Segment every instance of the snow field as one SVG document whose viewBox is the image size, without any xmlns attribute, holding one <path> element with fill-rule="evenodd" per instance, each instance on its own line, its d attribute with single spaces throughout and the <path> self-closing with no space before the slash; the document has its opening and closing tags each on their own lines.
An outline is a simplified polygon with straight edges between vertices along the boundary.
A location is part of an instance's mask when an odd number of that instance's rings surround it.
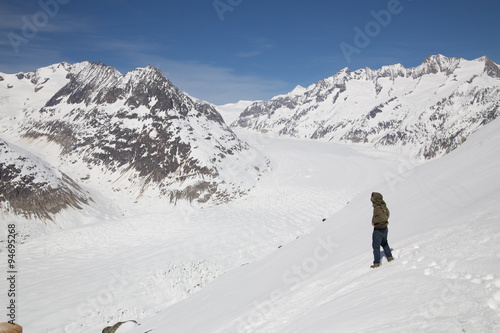
<svg viewBox="0 0 500 333">
<path fill-rule="evenodd" d="M 67 210 L 58 217 L 59 231 L 52 224 L 50 233 L 35 234 L 19 247 L 19 321 L 27 332 L 97 332 L 120 321 L 136 320 L 140 325 L 130 322 L 123 325 L 117 332 L 210 332 L 442 332 L 497 332 L 500 328 L 500 224 L 498 164 L 500 154 L 500 123 L 495 121 L 470 137 L 465 144 L 450 154 L 422 165 L 397 154 L 376 150 L 370 147 L 285 138 L 238 130 L 237 135 L 270 159 L 272 171 L 262 175 L 255 188 L 246 195 L 226 205 L 198 208 L 182 202 L 174 208 L 152 195 L 133 203 L 121 191 L 115 192 L 86 185 L 97 203 L 84 211 Z M 381 269 L 371 270 L 371 208 L 369 198 L 372 191 L 382 192 L 391 211 L 389 240 L 397 260 L 389 264 L 383 259 Z M 16 219 L 18 226 L 21 231 L 24 222 Z"/>
<path fill-rule="evenodd" d="M 496 202 L 500 194 L 500 181 L 498 177 L 500 124 L 497 120 L 475 134 L 460 148 L 448 155 L 403 173 L 391 184 L 385 180 L 377 186 L 370 185 L 340 211 L 329 216 L 326 222 L 317 226 L 313 231 L 285 245 L 277 251 L 250 264 L 230 271 L 208 285 L 198 293 L 170 307 L 153 318 L 144 321 L 134 332 L 169 330 L 187 332 L 377 332 L 496 332 L 500 329 L 500 246 L 500 210 Z M 397 260 L 389 264 L 383 259 L 381 268 L 371 271 L 371 210 L 369 199 L 372 189 L 382 192 L 391 210 L 389 240 Z M 331 243 L 331 252 L 319 250 L 325 242 Z M 355 178 L 351 178 L 352 184 L 357 184 Z"/>
<path fill-rule="evenodd" d="M 32 236 L 20 248 L 20 283 L 23 291 L 19 300 L 19 318 L 26 330 L 38 331 L 41 327 L 47 332 L 93 332 L 120 321 L 147 318 L 196 293 L 211 282 L 233 270 L 265 257 L 300 236 L 310 232 L 323 223 L 322 219 L 339 210 L 368 183 L 377 181 L 383 173 L 390 169 L 391 160 L 399 160 L 399 155 L 374 151 L 375 157 L 366 156 L 367 148 L 355 148 L 334 144 L 268 137 L 242 130 L 239 135 L 257 149 L 269 156 L 273 170 L 263 175 L 255 188 L 247 195 L 229 204 L 200 209 L 183 202 L 174 208 L 151 196 L 134 204 L 121 192 L 100 191 L 86 185 L 97 203 L 84 211 L 67 211 L 61 214 L 56 222 L 65 228 L 59 231 L 50 225 L 51 232 Z M 354 185 L 347 180 L 351 177 L 359 179 Z M 37 230 L 34 225 L 28 230 Z"/>
</svg>

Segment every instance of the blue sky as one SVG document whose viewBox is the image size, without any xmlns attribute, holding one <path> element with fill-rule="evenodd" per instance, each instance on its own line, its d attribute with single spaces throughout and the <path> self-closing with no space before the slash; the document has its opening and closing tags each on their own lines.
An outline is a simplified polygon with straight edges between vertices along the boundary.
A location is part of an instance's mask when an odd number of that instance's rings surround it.
<svg viewBox="0 0 500 333">
<path fill-rule="evenodd" d="M 494 0 L 387 0 L 313 1 L 277 0 L 181 0 L 171 1 L 85 0 L 0 0 L 0 72 L 12 73 L 33 71 L 37 68 L 64 61 L 72 63 L 86 60 L 105 63 L 124 73 L 137 67 L 144 67 L 150 64 L 160 69 L 178 87 L 193 96 L 217 104 L 246 100 L 266 99 L 290 91 L 297 85 L 307 86 L 329 76 L 346 67 L 352 70 L 367 67 L 375 68 L 400 62 L 406 67 L 418 66 L 427 56 L 435 54 L 473 59 L 486 55 L 496 63 L 500 63 L 500 1 Z"/>
</svg>

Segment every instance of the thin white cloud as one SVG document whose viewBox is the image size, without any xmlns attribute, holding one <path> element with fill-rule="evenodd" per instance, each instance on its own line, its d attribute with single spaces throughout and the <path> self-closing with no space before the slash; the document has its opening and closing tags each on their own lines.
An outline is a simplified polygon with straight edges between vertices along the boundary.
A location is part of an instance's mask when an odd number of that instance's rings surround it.
<svg viewBox="0 0 500 333">
<path fill-rule="evenodd" d="M 63 55 L 63 49 L 46 48 L 40 35 L 19 46 L 19 51 L 16 55 L 4 41 L 0 48 L 0 72 L 10 73 L 22 71 L 26 72 L 61 61 L 75 62 L 84 60 L 95 61 L 101 61 L 120 70 L 122 73 L 135 68 L 150 65 L 159 68 L 170 81 L 180 89 L 197 98 L 219 105 L 242 100 L 260 100 L 272 98 L 273 96 L 287 92 L 293 86 L 282 80 L 272 79 L 256 75 L 241 75 L 233 68 L 207 63 L 195 60 L 175 60 L 157 54 L 168 53 L 168 49 L 155 42 L 112 39 L 97 35 L 90 34 L 77 45 L 84 45 L 86 51 L 95 50 L 95 54 L 107 57 L 106 58 L 82 59 L 69 59 Z M 266 47 L 271 47 L 270 44 L 260 43 Z M 246 54 L 251 57 L 256 54 Z M 65 48 L 64 53 L 69 53 Z"/>
<path fill-rule="evenodd" d="M 0 47 L 0 72 L 11 74 L 21 72 L 31 72 L 41 67 L 43 67 L 67 60 L 61 54 L 58 50 L 53 49 L 49 49 L 43 46 L 43 44 L 39 44 L 39 40 L 32 41 L 19 47 L 19 51 L 17 54 L 13 52 L 10 44 Z"/>
<path fill-rule="evenodd" d="M 244 58 L 250 58 L 256 56 L 257 56 L 263 53 L 263 51 L 259 50 L 256 50 L 252 51 L 246 51 L 238 52 L 234 55 L 237 57 Z"/>
<path fill-rule="evenodd" d="M 0 3 L 0 33 L 5 34 L 10 33 L 34 35 L 40 32 L 52 32 L 65 33 L 77 31 L 93 31 L 95 25 L 85 17 L 70 15 L 66 14 L 64 10 L 64 5 L 59 5 L 55 6 L 52 4 L 47 5 L 44 1 L 46 5 L 42 6 L 32 3 L 24 9 Z"/>
<path fill-rule="evenodd" d="M 61 40 L 61 36 L 71 34 L 75 32 L 95 32 L 95 24 L 85 16 L 77 17 L 65 13 L 63 4 L 55 6 L 56 2 L 49 4 L 45 2 L 40 3 L 36 2 L 21 8 L 14 7 L 7 4 L 0 4 L 0 53 L 2 56 L 0 63 L 1 68 L 4 69 L 9 66 L 17 69 L 22 68 L 23 70 L 28 66 L 33 67 L 39 64 L 47 65 L 47 58 L 52 63 L 61 59 L 53 56 L 60 53 L 53 50 L 57 47 L 55 41 Z M 50 49 L 47 45 L 51 45 Z"/>
<path fill-rule="evenodd" d="M 246 43 L 248 46 L 248 50 L 236 52 L 234 55 L 240 58 L 249 58 L 257 56 L 262 54 L 266 51 L 273 48 L 274 44 L 270 42 L 266 39 L 261 37 L 246 37 Z"/>
<path fill-rule="evenodd" d="M 245 100 L 258 100 L 269 99 L 276 95 L 286 92 L 290 89 L 291 85 L 285 81 L 250 75 L 240 75 L 233 68 L 210 64 L 195 60 L 175 60 L 157 54 L 168 53 L 168 49 L 155 42 L 143 41 L 138 42 L 104 38 L 97 36 L 91 40 L 86 41 L 86 46 L 102 50 L 109 50 L 120 55 L 121 64 L 105 63 L 114 67 L 123 73 L 134 68 L 151 65 L 161 70 L 168 79 L 180 89 L 192 96 L 218 105 Z M 131 67 L 123 68 L 123 64 Z"/>
</svg>

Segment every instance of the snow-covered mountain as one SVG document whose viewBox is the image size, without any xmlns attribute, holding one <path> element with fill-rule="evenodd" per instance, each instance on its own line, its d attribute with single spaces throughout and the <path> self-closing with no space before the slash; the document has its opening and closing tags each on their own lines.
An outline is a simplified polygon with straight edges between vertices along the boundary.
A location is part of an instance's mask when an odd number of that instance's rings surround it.
<svg viewBox="0 0 500 333">
<path fill-rule="evenodd" d="M 368 68 L 352 71 L 346 68 L 332 76 L 306 88 L 298 86 L 289 94 L 277 96 L 268 101 L 254 103 L 248 107 L 232 125 L 262 131 L 268 131 L 300 138 L 331 140 L 339 142 L 370 143 L 383 147 L 397 147 L 401 151 L 415 157 L 432 158 L 440 156 L 454 149 L 480 127 L 496 118 L 500 113 L 500 67 L 485 56 L 472 61 L 436 55 L 429 57 L 418 67 L 408 69 L 399 64 L 383 67 L 377 70 Z"/>
<path fill-rule="evenodd" d="M 57 170 L 38 157 L 20 148 L 10 144 L 0 139 L 0 207 L 2 211 L 22 215 L 29 219 L 33 217 L 51 220 L 53 215 L 69 207 L 79 208 L 92 199 L 75 182 L 66 175 Z"/>
<path fill-rule="evenodd" d="M 39 148 L 50 143 L 60 148 L 56 157 L 52 155 L 48 162 L 80 182 L 94 186 L 112 183 L 116 191 L 129 191 L 130 197 L 139 198 L 146 193 L 152 193 L 174 203 L 181 199 L 203 203 L 221 203 L 247 193 L 268 166 L 266 159 L 237 137 L 214 107 L 207 103 L 191 98 L 177 89 L 159 70 L 152 67 L 139 68 L 122 75 L 113 68 L 100 63 L 83 62 L 75 64 L 62 63 L 39 69 L 32 73 L 0 74 L 0 135 L 5 140 L 35 151 L 42 156 L 51 154 L 45 150 Z"/>
<path fill-rule="evenodd" d="M 18 321 L 27 332 L 66 333 L 92 333 L 124 323 L 115 333 L 184 332 L 500 332 L 500 212 L 498 204 L 500 193 L 500 119 L 485 125 L 469 122 L 473 134 L 450 154 L 427 161 L 418 161 L 391 149 L 374 149 L 373 145 L 345 144 L 324 140 L 303 140 L 239 128 L 227 129 L 210 105 L 179 92 L 153 68 L 143 68 L 123 75 L 102 64 L 62 64 L 42 68 L 33 73 L 0 74 L 0 193 L 23 194 L 8 202 L 0 197 L 2 208 L 11 209 L 19 202 L 22 216 L 42 216 L 43 211 L 28 211 L 23 203 L 36 199 L 38 204 L 57 202 L 62 210 L 54 219 L 57 231 L 26 235 L 25 225 L 36 224 L 21 217 L 0 215 L 0 224 L 15 223 L 20 241 L 16 259 L 20 269 L 17 282 Z M 369 200 L 371 191 L 382 192 L 391 211 L 389 240 L 396 260 L 371 271 L 371 205 Z M 218 188 L 239 197 L 237 189 L 257 185 L 246 195 L 219 205 L 191 205 L 180 199 L 175 207 L 164 203 L 196 179 L 216 182 Z M 396 75 L 393 81 L 416 85 L 418 93 L 398 98 L 416 101 L 410 105 L 418 110 L 417 96 L 426 101 L 436 98 L 431 82 L 446 75 L 438 61 L 419 80 Z M 470 86 L 496 81 L 497 66 L 482 60 L 458 63 L 457 82 L 463 80 L 460 70 L 487 69 L 472 80 Z M 187 180 L 176 182 L 177 173 L 158 181 L 153 170 L 167 168 L 170 156 L 180 164 L 178 175 L 187 171 L 184 165 L 193 166 Z M 346 80 L 346 88 L 367 86 L 367 101 L 373 83 L 367 79 Z M 223 113 L 232 117 L 241 104 L 224 107 Z M 309 88 L 298 87 L 289 97 L 306 95 Z M 479 101 L 488 102 L 497 91 L 491 88 Z M 218 175 L 203 172 L 203 166 L 217 167 Z M 7 228 L 0 228 L 0 243 L 5 245 Z M 0 271 L 9 271 L 7 260 L 0 260 Z M 267 165 L 267 155 L 273 167 L 256 179 Z M 208 202 L 226 202 L 214 193 Z M 415 154 L 413 143 L 402 147 Z M 175 155 L 162 148 L 177 147 Z M 459 88 L 469 92 L 466 81 Z M 158 148 L 156 154 L 149 150 L 150 145 Z M 8 290 L 5 278 L 0 287 Z M 386 112 L 374 113 L 376 120 Z M 205 199 L 202 192 L 194 201 Z M 129 153 L 128 147 L 141 156 Z"/>
<path fill-rule="evenodd" d="M 237 120 L 239 116 L 247 107 L 256 102 L 257 101 L 247 101 L 243 100 L 235 103 L 230 103 L 222 105 L 216 107 L 219 112 L 223 117 L 226 123 L 230 124 Z"/>
</svg>

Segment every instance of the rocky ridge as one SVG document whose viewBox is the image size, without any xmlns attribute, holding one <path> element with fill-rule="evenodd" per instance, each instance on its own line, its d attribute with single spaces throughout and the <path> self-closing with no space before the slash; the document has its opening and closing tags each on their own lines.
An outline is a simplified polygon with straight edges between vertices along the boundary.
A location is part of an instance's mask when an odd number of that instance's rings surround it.
<svg viewBox="0 0 500 333">
<path fill-rule="evenodd" d="M 3 110 L 0 115 L 3 121 L 0 132 L 17 137 L 24 143 L 45 141 L 55 143 L 61 148 L 57 161 L 51 161 L 56 167 L 67 172 L 73 178 L 88 184 L 99 182 L 100 175 L 104 175 L 113 182 L 120 180 L 122 187 L 139 198 L 148 191 L 173 203 L 183 199 L 200 203 L 222 203 L 245 194 L 254 186 L 260 174 L 268 168 L 268 161 L 236 136 L 212 105 L 195 99 L 180 91 L 157 69 L 150 66 L 134 70 L 122 75 L 113 68 L 100 63 L 83 62 L 76 64 L 62 63 L 40 69 L 32 73 L 20 73 L 15 75 L 1 74 L 4 82 L 0 83 L 0 102 Z M 73 168 L 74 163 L 85 167 Z"/>
<path fill-rule="evenodd" d="M 450 152 L 463 142 L 469 135 L 483 125 L 498 117 L 500 110 L 500 68 L 486 56 L 472 61 L 436 55 L 428 57 L 422 64 L 414 68 L 405 68 L 400 64 L 385 66 L 377 70 L 368 68 L 352 71 L 347 68 L 306 88 L 299 86 L 286 95 L 277 96 L 268 101 L 254 103 L 244 111 L 232 126 L 272 132 L 295 137 L 358 143 L 370 143 L 380 147 L 394 147 L 417 158 L 434 158 Z"/>
<path fill-rule="evenodd" d="M 45 220 L 51 220 L 54 215 L 69 207 L 80 209 L 92 200 L 88 194 L 82 190 L 76 182 L 34 155 L 0 139 L 0 206 L 4 212 L 11 212 L 15 214 L 24 216 L 29 219 L 34 218 Z"/>
</svg>

